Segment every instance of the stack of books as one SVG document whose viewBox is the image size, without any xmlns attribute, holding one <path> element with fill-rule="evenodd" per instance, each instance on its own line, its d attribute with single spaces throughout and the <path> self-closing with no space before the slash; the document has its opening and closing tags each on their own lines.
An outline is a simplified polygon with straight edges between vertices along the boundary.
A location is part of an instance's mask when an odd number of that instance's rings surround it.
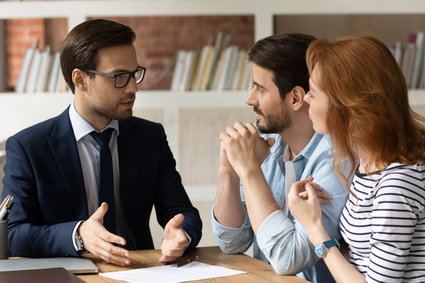
<svg viewBox="0 0 425 283">
<path fill-rule="evenodd" d="M 424 38 L 425 36 L 423 31 L 419 31 L 414 33 L 413 32 L 409 34 L 406 42 L 398 41 L 391 45 L 389 47 L 393 54 L 396 60 L 401 68 L 406 80 L 407 85 L 409 89 L 425 89 L 425 45 Z"/>
<path fill-rule="evenodd" d="M 59 51 L 53 52 L 48 45 L 43 51 L 38 48 L 38 40 L 35 40 L 30 48 L 26 50 L 23 60 L 18 80 L 15 91 L 19 93 L 53 92 L 67 91 L 67 86 L 62 74 L 60 66 L 60 56 Z"/>
<path fill-rule="evenodd" d="M 234 45 L 230 45 L 230 35 L 225 36 L 220 32 L 218 32 L 214 45 L 211 40 L 200 50 L 179 50 L 177 53 L 172 81 L 171 90 L 176 91 L 180 91 L 233 90 L 244 90 L 249 89 L 251 80 L 251 67 L 247 60 L 247 55 L 246 51 Z"/>
</svg>

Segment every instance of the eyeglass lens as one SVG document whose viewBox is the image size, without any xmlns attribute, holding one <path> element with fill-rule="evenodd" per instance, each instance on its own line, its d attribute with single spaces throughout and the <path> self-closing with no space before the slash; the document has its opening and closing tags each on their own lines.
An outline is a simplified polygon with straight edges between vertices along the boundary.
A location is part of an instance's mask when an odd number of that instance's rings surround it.
<svg viewBox="0 0 425 283">
<path fill-rule="evenodd" d="M 134 72 L 119 74 L 121 75 L 116 76 L 115 82 L 115 86 L 119 88 L 121 87 L 125 87 L 129 82 L 132 77 L 134 77 L 136 82 L 136 84 L 138 84 L 143 80 L 144 74 L 144 69 L 139 69 Z"/>
</svg>

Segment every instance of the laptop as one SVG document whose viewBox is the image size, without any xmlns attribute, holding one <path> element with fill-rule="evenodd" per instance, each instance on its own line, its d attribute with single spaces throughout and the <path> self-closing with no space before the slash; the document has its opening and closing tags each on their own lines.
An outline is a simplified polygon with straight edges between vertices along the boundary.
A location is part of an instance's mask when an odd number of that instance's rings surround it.
<svg viewBox="0 0 425 283">
<path fill-rule="evenodd" d="M 8 259 L 0 260 L 0 272 L 3 271 L 26 270 L 35 269 L 56 268 L 61 267 L 66 269 L 74 274 L 89 274 L 98 273 L 98 268 L 91 260 L 86 258 L 68 257 L 59 257 L 57 258 L 35 258 L 13 259 Z"/>
</svg>

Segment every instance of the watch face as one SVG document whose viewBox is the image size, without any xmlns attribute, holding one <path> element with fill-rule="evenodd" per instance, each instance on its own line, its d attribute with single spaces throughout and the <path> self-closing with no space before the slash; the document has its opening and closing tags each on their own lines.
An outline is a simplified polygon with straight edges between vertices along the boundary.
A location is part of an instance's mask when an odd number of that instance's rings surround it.
<svg viewBox="0 0 425 283">
<path fill-rule="evenodd" d="M 323 245 L 319 245 L 315 247 L 315 252 L 318 257 L 323 257 L 323 256 L 325 252 L 325 247 L 321 246 Z"/>
</svg>

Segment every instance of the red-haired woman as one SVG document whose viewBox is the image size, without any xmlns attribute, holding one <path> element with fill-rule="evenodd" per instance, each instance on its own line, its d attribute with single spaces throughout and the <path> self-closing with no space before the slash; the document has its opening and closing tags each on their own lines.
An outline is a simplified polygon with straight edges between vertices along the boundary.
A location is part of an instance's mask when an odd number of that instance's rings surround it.
<svg viewBox="0 0 425 283">
<path fill-rule="evenodd" d="M 424 118 L 413 112 L 409 106 L 406 82 L 400 69 L 388 48 L 381 41 L 369 36 L 348 36 L 331 43 L 325 40 L 316 40 L 309 47 L 307 54 L 307 63 L 310 73 L 310 90 L 305 99 L 310 105 L 309 112 L 315 131 L 330 134 L 335 150 L 335 166 L 337 171 L 342 172 L 342 168 L 338 168 L 338 162 L 348 157 L 356 166 L 351 169 L 355 173 L 353 181 L 350 185 L 350 196 L 340 219 L 340 229 L 350 251 L 350 263 L 347 262 L 337 248 L 338 244 L 328 236 L 321 222 L 321 213 L 316 196 L 308 180 L 301 181 L 292 185 L 289 197 L 289 205 L 292 215 L 306 228 L 310 240 L 316 247 L 317 254 L 322 256 L 337 282 L 425 282 L 425 137 Z"/>
</svg>

